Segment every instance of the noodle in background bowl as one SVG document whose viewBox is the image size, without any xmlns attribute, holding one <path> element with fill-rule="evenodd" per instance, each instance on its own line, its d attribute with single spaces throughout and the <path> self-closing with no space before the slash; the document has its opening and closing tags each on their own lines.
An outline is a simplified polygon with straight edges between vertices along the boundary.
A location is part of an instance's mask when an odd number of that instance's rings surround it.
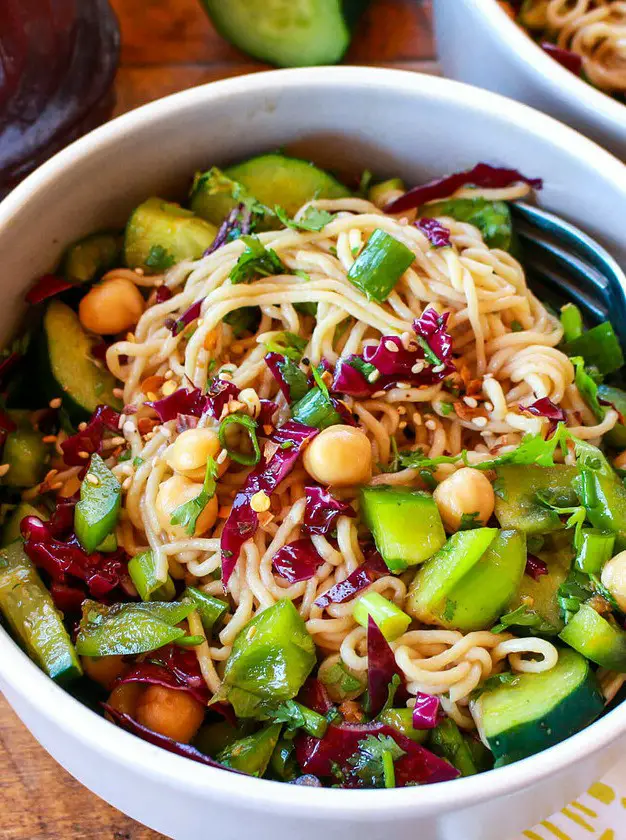
<svg viewBox="0 0 626 840">
<path fill-rule="evenodd" d="M 540 203 L 594 234 L 626 266 L 626 239 L 622 225 L 626 206 L 626 167 L 589 141 L 547 117 L 501 97 L 449 81 L 404 72 L 367 68 L 342 67 L 279 71 L 235 79 L 201 87 L 155 102 L 104 126 L 63 151 L 27 179 L 0 206 L 0 250 L 3 267 L 3 305 L 0 312 L 0 334 L 8 338 L 22 309 L 24 290 L 59 257 L 64 245 L 94 229 L 120 224 L 135 205 L 148 194 L 181 195 L 191 172 L 213 163 L 221 164 L 282 146 L 312 156 L 320 165 L 355 172 L 367 167 L 379 176 L 402 175 L 409 184 L 472 166 L 478 160 L 515 167 L 546 180 Z M 618 708 L 562 744 L 513 765 L 475 777 L 419 788 L 365 791 L 298 787 L 234 775 L 173 756 L 120 730 L 79 703 L 40 672 L 4 632 L 0 630 L 0 685 L 10 703 L 41 744 L 83 784 L 126 813 L 177 840 L 215 835 L 223 839 L 281 840 L 298 836 L 299 840 L 376 840 L 390 836 L 400 840 L 504 840 L 559 808 L 601 776 L 621 754 L 626 740 L 626 706 Z"/>
<path fill-rule="evenodd" d="M 495 0 L 434 0 L 435 26 L 440 60 L 446 76 L 507 95 L 552 115 L 596 140 L 622 159 L 626 161 L 626 106 L 573 74 L 544 52 L 503 10 Z"/>
</svg>

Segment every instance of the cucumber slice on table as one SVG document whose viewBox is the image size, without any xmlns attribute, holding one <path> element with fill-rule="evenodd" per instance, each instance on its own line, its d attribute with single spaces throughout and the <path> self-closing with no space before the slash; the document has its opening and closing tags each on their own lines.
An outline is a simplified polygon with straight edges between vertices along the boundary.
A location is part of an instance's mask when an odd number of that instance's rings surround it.
<svg viewBox="0 0 626 840">
<path fill-rule="evenodd" d="M 559 516 L 555 511 L 540 502 L 536 495 L 540 492 L 545 493 L 555 505 L 566 507 L 579 504 L 576 493 L 572 484 L 579 471 L 574 467 L 560 466 L 551 467 L 507 465 L 497 468 L 495 510 L 495 514 L 502 527 L 520 530 L 528 534 L 544 534 L 551 531 L 562 529 L 564 525 Z"/>
<path fill-rule="evenodd" d="M 547 672 L 519 674 L 513 683 L 503 684 L 485 692 L 474 702 L 473 711 L 483 738 L 488 744 L 496 759 L 496 766 L 502 766 L 532 755 L 569 737 L 594 721 L 604 710 L 604 701 L 596 678 L 587 660 L 573 650 L 561 649 L 556 666 Z"/>
<path fill-rule="evenodd" d="M 139 267 L 149 273 L 161 273 L 184 259 L 198 259 L 212 243 L 218 230 L 213 225 L 181 206 L 152 196 L 136 208 L 128 221 L 125 233 L 124 252 L 126 264 L 133 269 Z"/>
<path fill-rule="evenodd" d="M 289 67 L 334 64 L 340 60 L 350 43 L 351 26 L 359 12 L 367 8 L 367 0 L 253 0 L 201 0 L 219 33 L 237 47 L 255 57 L 276 65 Z"/>
<path fill-rule="evenodd" d="M 21 541 L 16 541 L 0 551 L 0 610 L 17 641 L 47 675 L 58 682 L 66 682 L 81 676 L 82 670 L 76 651 L 64 626 L 61 615 L 56 608 L 49 593 L 29 558 L 25 554 Z"/>
<path fill-rule="evenodd" d="M 438 509 L 432 496 L 426 493 L 398 487 L 380 485 L 364 487 L 361 491 L 361 510 L 365 522 L 372 532 L 378 550 L 391 571 L 398 572 L 424 561 L 437 552 L 445 542 L 445 533 Z"/>
<path fill-rule="evenodd" d="M 247 193 L 272 210 L 277 205 L 283 207 L 289 216 L 293 216 L 301 206 L 314 198 L 332 199 L 350 196 L 350 191 L 330 174 L 307 161 L 276 153 L 255 157 L 226 169 L 223 175 L 243 186 Z M 214 190 L 210 171 L 196 177 L 190 197 L 190 206 L 195 214 L 218 226 L 236 205 L 236 200 L 227 192 Z"/>
<path fill-rule="evenodd" d="M 91 340 L 82 328 L 75 312 L 63 303 L 53 300 L 46 310 L 43 321 L 43 334 L 40 349 L 43 372 L 43 389 L 48 399 L 61 398 L 63 407 L 73 423 L 78 423 L 89 418 L 99 404 L 106 404 L 120 411 L 123 403 L 112 394 L 117 382 L 111 373 L 96 365 L 91 356 Z"/>
</svg>

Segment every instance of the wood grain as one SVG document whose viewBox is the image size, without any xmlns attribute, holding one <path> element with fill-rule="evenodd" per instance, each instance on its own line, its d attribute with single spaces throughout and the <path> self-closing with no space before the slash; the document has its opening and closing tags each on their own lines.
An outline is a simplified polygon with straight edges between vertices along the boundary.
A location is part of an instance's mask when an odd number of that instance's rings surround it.
<svg viewBox="0 0 626 840">
<path fill-rule="evenodd" d="M 117 113 L 122 113 L 159 97 L 203 83 L 270 68 L 240 52 L 223 40 L 213 28 L 197 0 L 110 0 L 120 20 L 122 35 L 121 64 L 116 81 Z M 5 840 L 159 840 L 162 836 L 129 819 L 94 796 L 62 769 L 38 744 L 19 721 L 4 699 L 0 696 L 0 837 Z M 436 73 L 435 54 L 431 30 L 430 2 L 413 0 L 374 0 L 361 21 L 346 59 L 347 63 L 385 66 Z"/>
</svg>

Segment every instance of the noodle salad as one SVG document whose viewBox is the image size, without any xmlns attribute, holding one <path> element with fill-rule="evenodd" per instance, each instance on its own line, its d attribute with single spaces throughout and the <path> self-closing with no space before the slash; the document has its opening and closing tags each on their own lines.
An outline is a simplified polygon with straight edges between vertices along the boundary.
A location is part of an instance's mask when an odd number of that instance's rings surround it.
<svg viewBox="0 0 626 840">
<path fill-rule="evenodd" d="M 626 3 L 621 0 L 539 0 L 505 0 L 499 4 L 532 35 L 546 52 L 568 69 L 602 91 L 623 101 L 626 93 Z"/>
<path fill-rule="evenodd" d="M 541 188 L 541 180 L 485 164 L 407 190 L 399 178 L 373 184 L 367 175 L 356 192 L 305 160 L 269 154 L 196 175 L 185 207 L 153 196 L 134 209 L 123 232 L 97 232 L 68 247 L 56 272 L 40 278 L 26 296 L 30 307 L 25 327 L 0 361 L 3 529 L 0 556 L 0 608 L 6 627 L 39 666 L 119 726 L 146 740 L 198 762 L 260 777 L 308 785 L 387 788 L 449 780 L 519 760 L 565 739 L 596 719 L 621 688 L 626 670 L 626 490 L 622 481 L 626 467 L 626 394 L 618 385 L 624 356 L 610 324 L 586 325 L 576 305 L 565 303 L 559 312 L 529 290 L 509 203 Z"/>
</svg>

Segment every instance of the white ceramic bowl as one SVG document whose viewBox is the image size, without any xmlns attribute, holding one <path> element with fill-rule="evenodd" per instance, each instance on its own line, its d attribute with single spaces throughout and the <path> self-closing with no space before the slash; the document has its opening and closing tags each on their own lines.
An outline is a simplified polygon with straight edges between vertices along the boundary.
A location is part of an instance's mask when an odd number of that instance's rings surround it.
<svg viewBox="0 0 626 840">
<path fill-rule="evenodd" d="M 447 76 L 507 95 L 552 115 L 600 143 L 626 161 L 626 106 L 577 77 L 545 53 L 502 9 L 495 0 L 435 0 L 435 24 L 440 61 Z"/>
<path fill-rule="evenodd" d="M 243 77 L 194 89 L 154 103 L 113 121 L 70 146 L 34 173 L 0 205 L 0 246 L 3 296 L 0 311 L 0 334 L 6 336 L 16 320 L 24 291 L 34 277 L 50 268 L 66 243 L 90 231 L 122 222 L 135 204 L 152 193 L 168 195 L 184 186 L 195 169 L 305 140 L 319 162 L 337 161 L 371 169 L 381 176 L 401 175 L 411 184 L 485 160 L 515 166 L 531 176 L 545 176 L 541 203 L 598 235 L 626 266 L 626 239 L 622 225 L 626 206 L 626 167 L 576 133 L 545 116 L 493 94 L 445 80 L 390 70 L 343 67 L 282 71 Z M 321 840 L 416 840 L 503 840 L 549 814 L 602 774 L 623 751 L 626 707 L 613 712 L 573 738 L 535 757 L 481 776 L 427 787 L 368 792 L 305 788 L 232 775 L 171 755 L 127 734 L 87 709 L 42 674 L 4 633 L 0 631 L 0 687 L 26 725 L 52 755 L 87 787 L 131 816 L 178 840 L 210 836 L 228 840 Z"/>
</svg>

